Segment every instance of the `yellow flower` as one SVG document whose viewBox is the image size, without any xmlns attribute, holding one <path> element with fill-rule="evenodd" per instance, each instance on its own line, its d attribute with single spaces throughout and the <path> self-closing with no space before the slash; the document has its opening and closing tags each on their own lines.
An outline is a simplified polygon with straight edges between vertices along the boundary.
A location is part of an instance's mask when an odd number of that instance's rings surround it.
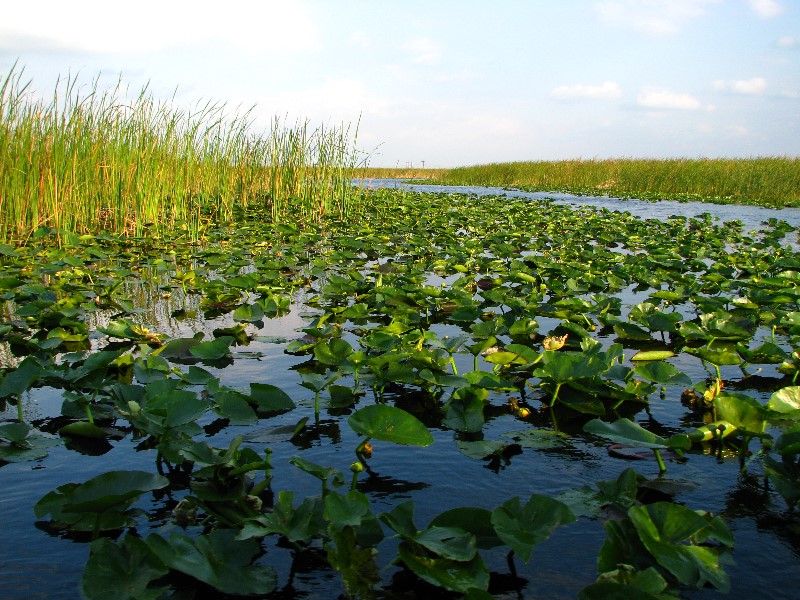
<svg viewBox="0 0 800 600">
<path fill-rule="evenodd" d="M 566 335 L 560 337 L 556 336 L 546 337 L 543 342 L 543 346 L 546 351 L 555 350 L 562 348 L 565 344 L 569 334 L 564 334 Z"/>
</svg>

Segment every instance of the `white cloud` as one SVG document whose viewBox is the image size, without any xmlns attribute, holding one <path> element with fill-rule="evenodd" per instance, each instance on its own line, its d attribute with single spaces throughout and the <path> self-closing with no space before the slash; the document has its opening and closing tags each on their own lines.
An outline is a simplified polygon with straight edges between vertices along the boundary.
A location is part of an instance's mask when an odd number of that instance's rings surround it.
<svg viewBox="0 0 800 600">
<path fill-rule="evenodd" d="M 760 95 L 767 89 L 767 80 L 761 77 L 756 77 L 746 80 L 736 80 L 728 81 L 716 80 L 711 84 L 715 90 L 732 92 L 737 94 L 752 95 Z"/>
<path fill-rule="evenodd" d="M 621 91 L 617 83 L 609 81 L 605 81 L 602 85 L 590 85 L 578 84 L 571 86 L 560 86 L 553 89 L 551 93 L 554 97 L 567 99 L 574 98 L 585 98 L 610 99 L 621 97 Z"/>
<path fill-rule="evenodd" d="M 717 4 L 721 0 L 671 0 L 667 2 L 656 0 L 605 0 L 595 3 L 595 9 L 601 21 L 611 25 L 620 26 L 651 34 L 671 34 L 679 32 L 685 23 L 706 14 L 706 7 L 713 4 Z"/>
<path fill-rule="evenodd" d="M 685 93 L 678 93 L 662 89 L 649 88 L 642 91 L 637 97 L 637 104 L 643 107 L 654 109 L 665 109 L 696 110 L 701 108 L 701 102 L 695 98 Z"/>
<path fill-rule="evenodd" d="M 784 11 L 784 7 L 780 3 L 775 0 L 747 0 L 752 10 L 756 13 L 758 17 L 765 19 L 772 18 L 780 14 Z"/>
<path fill-rule="evenodd" d="M 413 62 L 421 64 L 438 64 L 441 59 L 441 50 L 439 44 L 426 37 L 413 39 L 405 45 L 405 49 L 411 52 L 413 56 Z"/>
<path fill-rule="evenodd" d="M 206 0 L 188 1 L 138 0 L 134 11 L 128 3 L 87 0 L 81 3 L 78 11 L 75 4 L 56 0 L 41 0 L 35 3 L 14 3 L 4 6 L 0 32 L 0 48 L 17 49 L 11 46 L 32 46 L 96 53 L 152 52 L 190 43 L 225 44 L 247 51 L 271 49 L 292 50 L 317 46 L 317 30 L 303 4 L 297 0 L 229 0 L 223 11 L 218 3 Z"/>
<path fill-rule="evenodd" d="M 800 46 L 800 38 L 795 37 L 791 36 L 781 36 L 776 40 L 777 45 L 782 48 L 792 48 Z"/>
</svg>

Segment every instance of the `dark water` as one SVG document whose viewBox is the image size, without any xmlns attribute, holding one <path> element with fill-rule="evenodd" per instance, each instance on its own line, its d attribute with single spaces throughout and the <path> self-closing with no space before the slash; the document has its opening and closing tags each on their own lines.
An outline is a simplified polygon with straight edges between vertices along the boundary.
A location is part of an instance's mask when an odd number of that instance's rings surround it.
<svg viewBox="0 0 800 600">
<path fill-rule="evenodd" d="M 433 516 L 456 506 L 477 506 L 491 509 L 516 495 L 526 500 L 533 492 L 550 495 L 615 477 L 630 465 L 649 479 L 660 476 L 654 460 L 629 462 L 609 457 L 605 444 L 581 436 L 582 422 L 565 418 L 557 426 L 573 436 L 567 448 L 543 450 L 526 449 L 503 465 L 470 459 L 458 452 L 452 431 L 433 427 L 435 443 L 428 448 L 412 448 L 377 442 L 371 464 L 375 474 L 361 479 L 360 489 L 369 495 L 376 515 L 412 498 L 418 527 L 423 528 Z M 99 458 L 57 445 L 43 461 L 7 465 L 0 467 L 0 513 L 3 519 L 0 553 L 0 598 L 75 598 L 88 552 L 88 544 L 51 535 L 37 527 L 32 505 L 41 497 L 66 482 L 79 482 L 111 469 L 154 470 L 155 451 L 136 451 L 137 443 L 126 436 Z M 735 458 L 719 461 L 713 456 L 693 452 L 684 464 L 668 463 L 667 477 L 697 484 L 675 498 L 681 504 L 723 515 L 736 536 L 735 565 L 727 567 L 733 583 L 730 598 L 763 597 L 794 599 L 800 586 L 800 527 L 780 496 L 764 488 L 764 480 L 757 462 L 742 476 Z M 556 531 L 552 538 L 535 549 L 529 565 L 517 561 L 518 581 L 509 577 L 505 554 L 498 551 L 483 554 L 489 570 L 500 575 L 508 598 L 572 598 L 596 578 L 596 557 L 605 535 L 600 521 L 584 519 Z M 299 305 L 288 316 L 266 321 L 258 337 L 248 346 L 234 348 L 234 364 L 217 373 L 225 385 L 247 387 L 250 382 L 273 383 L 288 393 L 299 406 L 294 412 L 252 427 L 230 427 L 204 439 L 216 447 L 226 447 L 233 437 L 270 425 L 293 423 L 306 414 L 313 420 L 313 392 L 301 387 L 293 367 L 306 359 L 285 354 L 286 343 L 272 338 L 294 339 L 310 318 Z M 509 192 L 495 188 L 444 188 L 380 180 L 369 184 L 413 190 L 506 195 L 626 211 L 644 218 L 665 218 L 671 215 L 695 216 L 707 212 L 722 220 L 738 219 L 754 230 L 771 217 L 800 226 L 800 210 L 778 211 L 749 207 L 667 202 L 655 203 L 554 194 Z M 312 430 L 319 434 L 303 444 L 279 443 L 273 444 L 274 490 L 294 489 L 296 500 L 320 493 L 317 480 L 287 464 L 293 454 L 347 472 L 359 440 L 343 418 L 323 410 Z M 663 398 L 652 396 L 649 413 L 640 410 L 633 419 L 650 429 L 672 432 L 699 425 L 679 402 L 680 389 L 669 388 Z M 293 583 L 294 597 L 337 598 L 342 591 L 338 575 L 328 570 L 295 564 L 298 572 Z M 36 389 L 24 400 L 29 421 L 42 420 L 60 414 L 61 396 L 58 390 Z M 505 439 L 502 434 L 530 427 L 507 414 L 497 414 L 483 429 L 487 440 Z M 276 566 L 279 587 L 286 585 L 292 554 L 268 539 L 266 561 Z M 698 360 L 686 354 L 669 361 L 698 382 L 709 376 Z M 386 564 L 394 554 L 395 541 L 385 540 L 379 547 L 384 583 L 390 585 L 397 576 L 397 569 Z M 736 367 L 723 368 L 723 378 L 741 383 L 743 392 L 766 402 L 771 392 L 749 387 Z M 164 318 L 154 328 L 174 336 L 187 335 L 199 324 L 177 323 Z M 203 331 L 232 324 L 229 316 L 201 324 Z M 154 514 L 163 500 L 143 499 L 141 507 Z M 148 531 L 168 532 L 173 526 L 156 519 Z M 459 371 L 471 370 L 472 356 L 459 356 Z M 389 401 L 402 407 L 414 399 L 388 394 Z M 686 593 L 694 598 L 719 595 L 712 590 Z M 508 395 L 491 396 L 493 405 L 504 405 Z M 539 426 L 553 427 L 547 415 Z M 765 371 L 763 377 L 776 379 L 776 373 Z M 13 411 L 0 416 L 14 418 Z"/>
</svg>

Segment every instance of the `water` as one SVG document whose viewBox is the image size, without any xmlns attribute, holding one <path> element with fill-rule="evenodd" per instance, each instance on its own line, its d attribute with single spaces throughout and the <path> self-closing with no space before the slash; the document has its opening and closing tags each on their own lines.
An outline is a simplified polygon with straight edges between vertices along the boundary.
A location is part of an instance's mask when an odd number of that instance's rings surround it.
<svg viewBox="0 0 800 600">
<path fill-rule="evenodd" d="M 755 206 L 714 204 L 699 202 L 681 202 L 664 200 L 653 202 L 631 199 L 623 199 L 605 196 L 577 196 L 573 194 L 554 192 L 527 192 L 496 187 L 468 186 L 446 186 L 406 183 L 393 179 L 371 179 L 362 182 L 366 187 L 374 189 L 385 188 L 428 193 L 447 193 L 470 194 L 481 196 L 505 196 L 509 198 L 520 198 L 532 200 L 551 200 L 558 204 L 570 206 L 583 206 L 629 213 L 639 218 L 665 220 L 672 216 L 680 216 L 691 218 L 707 213 L 720 223 L 737 219 L 743 222 L 745 231 L 761 229 L 763 223 L 771 219 L 782 220 L 794 227 L 800 228 L 800 208 L 771 209 Z"/>
<path fill-rule="evenodd" d="M 573 488 L 616 477 L 629 465 L 651 480 L 659 476 L 655 460 L 628 462 L 609 457 L 605 443 L 588 440 L 581 433 L 582 422 L 565 418 L 558 427 L 573 436 L 566 448 L 537 450 L 525 448 L 507 463 L 472 460 L 459 452 L 452 431 L 433 426 L 434 446 L 420 449 L 375 442 L 371 476 L 362 476 L 360 489 L 369 495 L 374 513 L 384 512 L 407 500 L 414 500 L 417 527 L 423 528 L 433 516 L 456 506 L 494 507 L 515 495 L 525 499 L 533 493 L 555 495 Z M 57 445 L 43 461 L 2 465 L 0 479 L 5 491 L 0 501 L 3 518 L 3 542 L 0 556 L 0 598 L 75 598 L 88 552 L 88 544 L 47 534 L 36 525 L 31 505 L 43 495 L 68 482 L 81 482 L 110 468 L 153 470 L 154 452 L 136 450 L 137 443 L 127 437 L 115 443 L 102 460 Z M 773 598 L 794 598 L 800 583 L 798 522 L 778 495 L 765 488 L 757 466 L 751 475 L 740 475 L 737 460 L 717 461 L 716 457 L 693 452 L 685 464 L 669 463 L 667 477 L 701 484 L 678 495 L 677 500 L 689 507 L 721 514 L 736 535 L 735 565 L 727 568 L 733 582 L 731 598 L 759 597 L 767 593 Z M 298 410 L 265 423 L 270 426 L 295 422 L 302 416 L 311 416 L 309 435 L 303 442 L 274 444 L 275 490 L 294 489 L 296 500 L 319 493 L 319 482 L 287 464 L 293 454 L 347 472 L 359 439 L 342 418 L 323 410 L 318 423 L 313 423 L 312 393 L 301 387 L 292 368 L 306 359 L 285 354 L 286 342 L 260 341 L 234 350 L 234 364 L 218 372 L 227 386 L 247 386 L 250 381 L 269 382 L 282 388 L 299 404 Z M 596 557 L 605 535 L 600 521 L 584 520 L 560 529 L 535 551 L 529 565 L 517 561 L 518 579 L 510 577 L 504 553 L 494 550 L 483 556 L 504 591 L 518 598 L 572 598 L 596 577 Z M 630 213 L 646 219 L 666 219 L 673 215 L 695 217 L 708 212 L 720 221 L 741 220 L 747 232 L 773 217 L 800 228 L 800 209 L 773 210 L 751 207 L 669 202 L 655 203 L 599 197 L 578 197 L 565 194 L 515 192 L 496 188 L 414 185 L 388 180 L 370 180 L 370 187 L 391 187 L 410 191 L 502 195 L 512 198 L 551 199 L 560 204 L 591 206 Z M 641 410 L 635 417 L 640 424 L 678 431 L 696 424 L 678 400 L 680 389 L 670 389 L 664 398 L 652 397 L 649 415 Z M 291 585 L 293 597 L 335 598 L 342 592 L 337 573 L 297 564 L 298 573 Z M 60 392 L 50 389 L 37 389 L 25 400 L 30 419 L 46 420 L 60 413 Z M 293 338 L 308 321 L 300 305 L 282 319 L 268 320 L 258 335 Z M 511 416 L 500 412 L 490 418 L 484 430 L 485 440 L 509 440 L 504 436 L 526 426 Z M 287 575 L 293 554 L 269 539 L 265 561 L 276 565 L 279 589 L 291 586 Z M 394 553 L 395 541 L 385 540 L 379 547 L 385 585 L 401 588 L 399 571 L 385 563 Z M 266 424 L 249 427 L 230 427 L 203 438 L 215 447 L 225 447 L 235 435 L 251 433 Z M 683 355 L 673 363 L 697 382 L 708 376 L 698 360 Z M 163 322 L 158 330 L 186 335 L 174 322 Z M 741 390 L 765 402 L 770 392 L 750 389 Z M 161 509 L 160 501 L 143 501 L 143 508 L 154 513 Z M 725 379 L 742 379 L 736 368 L 723 368 Z M 207 330 L 230 324 L 229 316 L 207 324 Z M 411 399 L 388 394 L 389 402 L 402 406 Z M 508 398 L 500 393 L 491 397 L 493 405 L 502 406 Z M 714 591 L 687 592 L 686 597 L 717 595 Z M 459 368 L 469 369 L 470 356 Z"/>
</svg>

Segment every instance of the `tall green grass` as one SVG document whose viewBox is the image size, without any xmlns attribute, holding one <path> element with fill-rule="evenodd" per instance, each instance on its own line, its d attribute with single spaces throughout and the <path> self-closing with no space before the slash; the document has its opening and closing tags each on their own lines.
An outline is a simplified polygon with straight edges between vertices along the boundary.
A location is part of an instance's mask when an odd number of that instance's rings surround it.
<svg viewBox="0 0 800 600">
<path fill-rule="evenodd" d="M 583 160 L 500 163 L 454 168 L 437 177 L 437 183 L 456 185 L 484 185 L 548 191 L 567 191 L 584 194 L 605 194 L 623 197 L 685 199 L 730 203 L 753 204 L 775 207 L 800 206 L 800 157 L 766 157 L 743 159 L 637 159 Z"/>
<path fill-rule="evenodd" d="M 49 101 L 37 96 L 16 65 L 0 81 L 0 240 L 21 243 L 39 227 L 49 227 L 59 232 L 81 233 L 105 229 L 122 234 L 141 235 L 149 231 L 184 228 L 195 236 L 201 235 L 204 224 L 218 219 L 232 220 L 240 209 L 261 210 L 275 220 L 318 220 L 330 214 L 345 215 L 357 193 L 350 182 L 359 155 L 355 147 L 357 132 L 348 127 L 312 128 L 304 121 L 288 127 L 276 118 L 270 132 L 254 134 L 252 111 L 230 112 L 224 103 L 202 102 L 189 109 L 154 99 L 146 86 L 131 98 L 121 80 L 112 89 L 101 89 L 96 78 L 86 87 L 72 76 L 59 80 Z"/>
</svg>

